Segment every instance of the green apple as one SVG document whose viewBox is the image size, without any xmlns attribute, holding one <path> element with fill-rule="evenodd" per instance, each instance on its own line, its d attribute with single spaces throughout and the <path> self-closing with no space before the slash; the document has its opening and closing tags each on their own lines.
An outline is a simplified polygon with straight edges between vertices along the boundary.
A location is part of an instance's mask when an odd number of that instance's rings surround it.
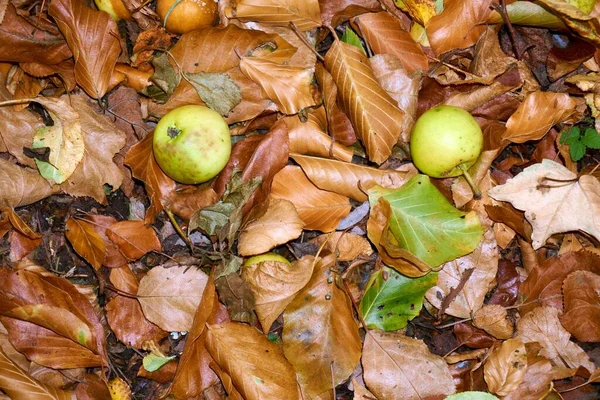
<svg viewBox="0 0 600 400">
<path fill-rule="evenodd" d="M 121 0 L 94 0 L 96 5 L 99 10 L 107 13 L 117 22 L 122 19 L 130 20 L 132 17 L 130 13 Z"/>
<path fill-rule="evenodd" d="M 247 267 L 256 264 L 269 261 L 270 262 L 281 262 L 286 264 L 291 265 L 291 264 L 287 259 L 280 255 L 275 253 L 269 252 L 271 253 L 267 253 L 251 257 L 246 260 L 243 265 Z"/>
<path fill-rule="evenodd" d="M 155 159 L 162 170 L 175 181 L 186 184 L 196 184 L 208 181 L 214 177 L 224 168 L 228 161 L 231 153 L 231 139 L 228 125 L 220 114 L 206 107 L 197 105 L 186 105 L 172 110 L 162 117 L 155 128 L 153 139 L 153 148 Z"/>
<path fill-rule="evenodd" d="M 480 195 L 467 172 L 468 168 L 476 162 L 483 148 L 483 135 L 478 123 L 470 113 L 458 107 L 445 105 L 440 105 L 430 109 L 421 115 L 415 124 L 411 133 L 410 146 L 411 156 L 416 167 L 422 172 L 432 177 L 438 178 L 455 177 L 463 174 L 474 190 L 476 196 Z"/>
</svg>

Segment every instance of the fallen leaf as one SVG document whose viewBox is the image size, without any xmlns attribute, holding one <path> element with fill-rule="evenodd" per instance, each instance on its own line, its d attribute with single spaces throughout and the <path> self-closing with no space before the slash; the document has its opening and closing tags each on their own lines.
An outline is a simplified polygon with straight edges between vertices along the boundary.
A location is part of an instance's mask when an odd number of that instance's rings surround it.
<svg viewBox="0 0 600 400">
<path fill-rule="evenodd" d="M 93 225 L 83 220 L 69 218 L 66 222 L 66 231 L 65 235 L 77 253 L 92 265 L 97 271 L 103 263 L 106 252 L 104 241 L 95 230 Z"/>
<path fill-rule="evenodd" d="M 567 276 L 563 282 L 564 304 L 564 314 L 560 316 L 560 320 L 565 329 L 575 336 L 579 341 L 588 342 L 600 342 L 600 275 L 587 271 L 575 271 Z"/>
<path fill-rule="evenodd" d="M 18 207 L 34 203 L 49 196 L 54 193 L 58 192 L 58 187 L 54 187 L 35 170 L 28 168 L 19 166 L 7 160 L 0 159 L 0 185 L 3 189 L 0 193 L 0 208 L 11 207 Z"/>
<path fill-rule="evenodd" d="M 557 366 L 568 368 L 574 368 L 581 367 L 585 368 L 589 371 L 594 371 L 596 367 L 582 348 L 570 340 L 570 335 L 562 326 L 559 319 L 560 311 L 554 307 L 544 306 L 540 306 L 523 316 L 517 325 L 517 338 L 521 339 L 524 343 L 537 342 L 542 346 L 540 354 L 552 361 Z"/>
<path fill-rule="evenodd" d="M 266 212 L 258 218 L 250 221 L 241 228 L 238 244 L 238 253 L 243 256 L 247 256 L 265 253 L 277 246 L 285 243 L 296 238 L 302 233 L 303 223 L 299 217 L 293 204 L 287 200 L 281 199 L 272 199 L 268 204 Z"/>
<path fill-rule="evenodd" d="M 232 322 L 215 325 L 209 325 L 207 329 L 206 345 L 209 352 L 219 366 L 230 376 L 235 387 L 246 400 L 260 400 L 265 399 L 298 400 L 299 394 L 294 370 L 277 345 L 268 341 L 266 337 L 254 328 L 245 324 Z"/>
<path fill-rule="evenodd" d="M 194 315 L 202 296 L 203 291 L 208 280 L 208 276 L 197 267 L 178 267 L 166 268 L 162 266 L 158 266 L 151 269 L 148 273 L 140 282 L 137 296 L 145 316 L 153 323 L 166 331 L 189 331 L 192 326 Z"/>
<path fill-rule="evenodd" d="M 441 398 L 454 393 L 456 389 L 447 364 L 441 357 L 431 354 L 426 346 L 422 341 L 408 337 L 403 334 L 394 332 L 368 331 L 364 343 L 362 360 L 365 383 L 377 398 L 393 400 L 413 400 L 428 398 Z"/>
<path fill-rule="evenodd" d="M 558 163 L 550 160 L 543 160 L 543 162 L 527 167 L 519 174 L 505 183 L 487 191 L 493 199 L 510 202 L 515 208 L 525 211 L 525 216 L 533 227 L 532 240 L 532 246 L 536 250 L 543 246 L 547 239 L 553 234 L 575 230 L 580 230 L 600 239 L 600 222 L 596 217 L 600 212 L 600 184 L 595 177 L 588 175 L 579 177 Z"/>
<path fill-rule="evenodd" d="M 513 335 L 514 330 L 513 323 L 508 318 L 507 310 L 503 307 L 499 305 L 484 305 L 473 314 L 473 325 L 484 330 L 496 338 L 505 340 L 510 339 Z"/>
<path fill-rule="evenodd" d="M 318 0 L 240 0 L 235 2 L 233 8 L 226 9 L 226 14 L 228 18 L 235 18 L 241 21 L 256 21 L 267 26 L 271 25 L 287 27 L 290 23 L 294 23 L 300 31 L 306 31 L 321 26 L 321 22 L 319 4 Z"/>
<path fill-rule="evenodd" d="M 500 396 L 505 396 L 514 391 L 521 383 L 524 379 L 527 367 L 527 353 L 524 345 L 519 338 L 505 340 L 500 347 L 494 350 L 484 364 L 484 368 L 485 380 L 488 386 L 489 391 Z"/>
<path fill-rule="evenodd" d="M 137 221 L 126 220 L 113 223 L 107 228 L 106 233 L 107 237 L 118 247 L 120 252 L 129 260 L 134 261 L 140 258 L 147 253 L 151 251 L 161 252 L 161 244 L 155 232 L 151 227 L 146 225 L 144 221 Z"/>
<path fill-rule="evenodd" d="M 328 250 L 335 255 L 338 261 L 352 261 L 358 258 L 370 256 L 373 252 L 371 245 L 365 237 L 355 234 L 347 232 L 342 232 L 338 231 L 318 236 L 310 241 L 320 246 L 324 244 L 323 250 L 324 249 Z"/>
<path fill-rule="evenodd" d="M 562 1 L 552 0 L 541 0 L 540 3 L 553 14 L 559 17 L 565 25 L 566 25 L 580 36 L 592 42 L 596 46 L 600 44 L 600 25 L 595 16 L 584 12 L 575 5 L 580 3 L 570 3 Z"/>
<path fill-rule="evenodd" d="M 540 348 L 539 343 L 529 343 L 525 345 L 527 352 L 527 367 L 521 384 L 513 391 L 505 396 L 504 399 L 509 400 L 539 400 L 540 393 L 546 393 L 550 391 L 552 387 L 552 381 L 554 377 L 553 367 L 550 361 L 546 358 L 538 355 Z"/>
</svg>

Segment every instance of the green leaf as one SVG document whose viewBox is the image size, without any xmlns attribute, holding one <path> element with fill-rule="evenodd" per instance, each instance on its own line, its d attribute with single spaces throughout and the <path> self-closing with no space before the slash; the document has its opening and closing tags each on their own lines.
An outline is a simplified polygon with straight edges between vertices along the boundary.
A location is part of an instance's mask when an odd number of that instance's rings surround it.
<svg viewBox="0 0 600 400">
<path fill-rule="evenodd" d="M 573 143 L 571 143 L 569 148 L 571 157 L 573 161 L 578 161 L 582 159 L 585 153 L 586 149 L 586 145 L 581 141 L 577 141 Z"/>
<path fill-rule="evenodd" d="M 388 201 L 391 207 L 391 214 L 388 225 L 392 238 L 396 240 L 398 248 L 406 250 L 430 266 L 437 266 L 472 252 L 478 245 L 483 235 L 483 229 L 478 217 L 474 211 L 467 213 L 458 210 L 444 197 L 430 181 L 428 176 L 420 174 L 411 179 L 398 189 L 389 189 L 376 185 L 367 191 L 372 208 L 381 196 Z"/>
<path fill-rule="evenodd" d="M 360 39 L 356 34 L 351 28 L 347 27 L 344 32 L 341 38 L 341 41 L 348 44 L 352 45 L 358 48 L 366 55 L 365 49 L 364 48 Z"/>
<path fill-rule="evenodd" d="M 560 142 L 562 144 L 570 144 L 576 141 L 580 138 L 581 134 L 580 133 L 580 129 L 577 127 L 573 127 L 571 128 L 563 131 L 561 135 Z"/>
<path fill-rule="evenodd" d="M 585 131 L 582 141 L 587 147 L 594 149 L 600 149 L 600 135 L 595 129 L 589 128 Z"/>
<path fill-rule="evenodd" d="M 408 322 L 417 316 L 421 310 L 425 293 L 437 283 L 437 273 L 430 273 L 420 278 L 409 278 L 388 267 L 384 267 L 372 274 L 359 307 L 360 313 L 368 328 L 389 331 L 393 331 L 404 328 Z"/>
<path fill-rule="evenodd" d="M 218 203 L 204 208 L 192 216 L 189 227 L 190 232 L 196 229 L 198 229 L 211 236 L 226 225 L 229 221 L 229 217 L 234 209 L 234 205 L 230 203 L 218 202 Z"/>
<path fill-rule="evenodd" d="M 474 391 L 470 391 L 466 392 L 463 392 L 446 397 L 444 400 L 498 400 L 498 397 L 486 392 Z"/>
<path fill-rule="evenodd" d="M 149 372 L 153 372 L 159 369 L 166 364 L 175 358 L 175 356 L 165 357 L 161 357 L 150 353 L 143 358 L 143 365 L 145 369 Z"/>
<path fill-rule="evenodd" d="M 207 106 L 223 116 L 225 116 L 236 106 L 242 101 L 241 91 L 238 85 L 225 73 L 218 73 L 200 72 L 198 73 L 184 73 L 184 77 L 191 83 Z"/>
</svg>

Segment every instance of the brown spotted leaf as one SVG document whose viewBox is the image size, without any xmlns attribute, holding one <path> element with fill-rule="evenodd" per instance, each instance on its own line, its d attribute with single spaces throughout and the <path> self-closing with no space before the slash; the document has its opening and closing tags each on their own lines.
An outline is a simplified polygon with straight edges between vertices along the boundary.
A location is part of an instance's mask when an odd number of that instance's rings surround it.
<svg viewBox="0 0 600 400">
<path fill-rule="evenodd" d="M 321 18 L 318 0 L 237 0 L 234 7 L 235 8 L 226 10 L 228 18 L 236 18 L 244 22 L 251 21 L 256 21 L 267 26 L 271 25 L 288 27 L 291 21 L 302 31 L 311 30 L 321 25 Z"/>
<path fill-rule="evenodd" d="M 51 0 L 49 7 L 49 13 L 55 19 L 73 54 L 75 61 L 75 76 L 78 84 L 93 98 L 101 99 L 108 90 L 113 69 L 115 65 L 121 49 L 119 41 L 119 32 L 115 22 L 107 13 L 90 9 L 85 2 L 73 0 Z"/>
<path fill-rule="evenodd" d="M 381 164 L 391 155 L 392 149 L 400 136 L 403 124 L 404 114 L 396 105 L 394 100 L 379 85 L 369 65 L 368 60 L 362 51 L 356 47 L 339 41 L 335 41 L 325 56 L 325 66 L 332 76 L 338 88 L 338 98 L 341 102 L 341 106 L 349 118 L 357 134 L 365 147 L 369 159 L 377 164 Z"/>
</svg>

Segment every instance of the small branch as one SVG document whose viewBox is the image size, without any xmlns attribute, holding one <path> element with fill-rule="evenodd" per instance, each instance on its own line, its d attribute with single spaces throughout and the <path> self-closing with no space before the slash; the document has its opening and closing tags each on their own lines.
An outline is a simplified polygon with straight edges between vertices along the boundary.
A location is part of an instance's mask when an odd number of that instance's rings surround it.
<svg viewBox="0 0 600 400">
<path fill-rule="evenodd" d="M 320 55 L 308 40 L 305 36 L 298 28 L 293 21 L 290 21 L 289 26 L 290 24 L 290 28 L 303 43 L 306 47 L 314 53 L 319 61 L 323 62 L 324 58 Z"/>
</svg>

